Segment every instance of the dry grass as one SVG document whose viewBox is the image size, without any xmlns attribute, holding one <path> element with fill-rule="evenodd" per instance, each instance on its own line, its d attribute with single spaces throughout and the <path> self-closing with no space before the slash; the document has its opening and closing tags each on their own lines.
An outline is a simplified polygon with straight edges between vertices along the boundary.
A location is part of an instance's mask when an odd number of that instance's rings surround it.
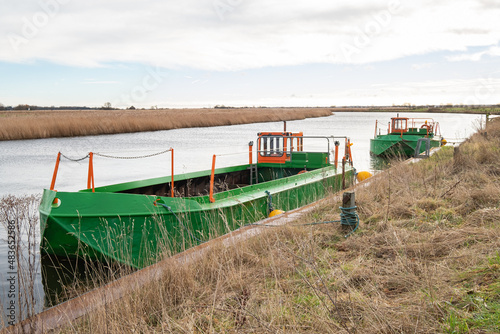
<svg viewBox="0 0 500 334">
<path fill-rule="evenodd" d="M 461 146 L 460 150 L 466 157 L 453 157 L 453 149 L 444 149 L 429 159 L 414 165 L 396 164 L 391 170 L 356 192 L 358 209 L 362 222 L 359 231 L 346 240 L 339 225 L 290 226 L 266 230 L 262 235 L 230 247 L 217 248 L 188 266 L 172 265 L 162 279 L 116 303 L 88 315 L 61 332 L 145 333 L 150 332 L 181 333 L 247 332 L 298 333 L 500 333 L 500 210 L 499 206 L 500 122 L 491 122 L 487 138 L 478 134 Z M 339 203 L 332 200 L 294 224 L 337 219 Z"/>
<path fill-rule="evenodd" d="M 483 107 L 473 106 L 450 106 L 438 107 L 416 106 L 403 106 L 381 107 L 336 107 L 332 108 L 332 112 L 392 112 L 390 113 L 398 112 L 402 112 L 409 113 L 416 112 L 423 113 L 421 112 L 436 113 L 456 113 L 479 114 L 485 114 L 500 115 L 500 105 L 493 106 L 487 106 Z"/>
<path fill-rule="evenodd" d="M 0 113 L 0 140 L 11 140 L 77 136 L 153 131 L 192 127 L 203 127 L 229 125 L 302 119 L 312 117 L 320 117 L 332 115 L 331 109 L 323 108 L 249 108 L 247 109 L 173 109 L 151 110 L 84 110 L 76 111 L 72 110 L 62 111 L 6 111 Z"/>
</svg>

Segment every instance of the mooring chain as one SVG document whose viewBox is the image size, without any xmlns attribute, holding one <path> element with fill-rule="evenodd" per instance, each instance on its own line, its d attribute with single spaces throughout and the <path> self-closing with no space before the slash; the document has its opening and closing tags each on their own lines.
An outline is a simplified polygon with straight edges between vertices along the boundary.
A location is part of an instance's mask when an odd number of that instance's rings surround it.
<svg viewBox="0 0 500 334">
<path fill-rule="evenodd" d="M 90 155 L 88 153 L 85 157 L 79 158 L 73 159 L 75 158 L 70 158 L 61 153 L 61 157 L 65 158 L 66 159 L 74 162 L 78 162 L 86 159 L 89 158 Z"/>
<path fill-rule="evenodd" d="M 100 153 L 93 153 L 93 155 L 107 158 L 116 159 L 139 159 L 152 157 L 167 153 L 171 151 L 171 149 L 147 155 L 130 157 L 114 156 L 104 154 Z M 89 158 L 90 157 L 90 153 L 85 156 L 81 158 L 71 158 L 61 153 L 61 157 L 74 162 L 79 162 Z"/>
<path fill-rule="evenodd" d="M 171 151 L 171 149 L 167 149 L 167 150 L 160 152 L 155 153 L 147 155 L 131 157 L 115 156 L 108 155 L 100 153 L 94 153 L 95 156 L 97 156 L 114 159 L 139 159 L 152 157 L 167 153 Z"/>
</svg>

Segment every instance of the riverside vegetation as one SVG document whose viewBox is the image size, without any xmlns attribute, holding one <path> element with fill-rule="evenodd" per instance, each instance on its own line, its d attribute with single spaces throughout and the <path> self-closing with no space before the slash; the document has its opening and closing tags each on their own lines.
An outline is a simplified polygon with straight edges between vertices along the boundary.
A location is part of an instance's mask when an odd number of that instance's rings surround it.
<svg viewBox="0 0 500 334">
<path fill-rule="evenodd" d="M 223 109 L 190 109 L 120 110 L 62 110 L 4 111 L 0 112 L 0 140 L 14 140 L 110 134 L 165 130 L 181 128 L 218 126 L 303 119 L 311 117 L 319 117 L 330 116 L 333 112 L 328 108 L 257 108 Z"/>
<path fill-rule="evenodd" d="M 361 221 L 358 231 L 345 240 L 340 224 L 302 225 L 307 223 L 327 221 L 338 219 L 340 203 L 333 196 L 305 216 L 287 226 L 266 229 L 260 235 L 234 245 L 214 247 L 187 265 L 171 264 L 161 279 L 129 294 L 118 302 L 101 308 L 58 330 L 63 333 L 147 333 L 151 332 L 180 333 L 242 332 L 301 333 L 499 333 L 500 327 L 500 119 L 495 119 L 456 149 L 445 147 L 433 156 L 416 164 L 392 163 L 393 167 L 356 190 L 356 200 Z"/>
</svg>

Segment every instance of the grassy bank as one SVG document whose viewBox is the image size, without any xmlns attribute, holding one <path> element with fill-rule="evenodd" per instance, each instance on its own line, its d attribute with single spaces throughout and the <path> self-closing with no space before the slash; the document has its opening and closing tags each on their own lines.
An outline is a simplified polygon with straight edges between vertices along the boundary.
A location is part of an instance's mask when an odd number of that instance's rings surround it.
<svg viewBox="0 0 500 334">
<path fill-rule="evenodd" d="M 209 333 L 213 332 L 330 333 L 496 333 L 500 332 L 500 139 L 500 121 L 490 121 L 486 132 L 477 133 L 457 150 L 446 148 L 430 158 L 414 165 L 394 164 L 393 168 L 355 192 L 361 221 L 359 230 L 347 240 L 338 224 L 300 226 L 301 224 L 338 219 L 338 202 L 331 200 L 290 226 L 266 229 L 263 234 L 233 246 L 214 248 L 188 266 L 172 265 L 161 279 L 111 305 L 88 315 L 64 329 L 64 333 L 124 332 Z"/>
<path fill-rule="evenodd" d="M 416 106 L 411 106 L 405 107 L 401 106 L 387 107 L 357 107 L 353 108 L 349 107 L 340 107 L 332 108 L 332 112 L 380 112 L 403 113 L 411 113 L 415 112 L 424 113 L 456 113 L 479 114 L 483 114 L 500 115 L 500 104 L 495 106 L 444 106 L 440 107 Z"/>
<path fill-rule="evenodd" d="M 216 126 L 303 119 L 307 118 L 328 116 L 332 114 L 331 109 L 327 108 L 249 108 L 245 109 L 171 109 L 149 110 L 85 110 L 47 111 L 43 110 L 25 111 L 8 111 L 0 112 L 0 140 L 36 139 L 42 138 L 80 136 L 164 130 L 180 128 Z"/>
</svg>

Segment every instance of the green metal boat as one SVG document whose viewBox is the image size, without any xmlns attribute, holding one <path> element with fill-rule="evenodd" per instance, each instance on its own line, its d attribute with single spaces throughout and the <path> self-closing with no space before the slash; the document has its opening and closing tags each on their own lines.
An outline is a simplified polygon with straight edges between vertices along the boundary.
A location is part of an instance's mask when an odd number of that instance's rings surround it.
<svg viewBox="0 0 500 334">
<path fill-rule="evenodd" d="M 56 191 L 54 187 L 61 154 L 58 156 L 50 189 L 45 189 L 40 207 L 41 229 L 41 253 L 67 257 L 81 257 L 91 260 L 116 262 L 135 268 L 142 268 L 173 254 L 267 217 L 273 209 L 287 211 L 303 206 L 351 184 L 355 172 L 352 163 L 349 140 L 345 137 L 307 137 L 300 133 L 285 132 L 259 133 L 257 141 L 257 163 L 252 163 L 253 143 L 249 144 L 249 164 L 215 169 L 217 156 L 213 157 L 212 169 L 173 176 L 173 149 L 172 151 L 172 174 L 164 177 L 98 187 L 94 187 L 93 172 L 93 161 L 95 154 L 89 153 L 89 166 L 88 189 L 75 192 Z M 319 139 L 325 142 L 326 149 L 320 152 L 304 151 L 304 141 Z M 339 164 L 339 138 L 344 138 L 345 144 L 343 163 Z"/>
<path fill-rule="evenodd" d="M 381 130 L 378 127 L 378 120 L 376 125 L 374 138 L 370 140 L 370 153 L 377 156 L 388 157 L 396 157 L 400 156 L 405 157 L 418 156 L 434 147 L 438 147 L 445 142 L 439 134 L 439 123 L 431 119 L 414 118 L 398 117 L 391 118 L 391 120 L 388 125 L 387 134 L 381 134 Z"/>
</svg>

